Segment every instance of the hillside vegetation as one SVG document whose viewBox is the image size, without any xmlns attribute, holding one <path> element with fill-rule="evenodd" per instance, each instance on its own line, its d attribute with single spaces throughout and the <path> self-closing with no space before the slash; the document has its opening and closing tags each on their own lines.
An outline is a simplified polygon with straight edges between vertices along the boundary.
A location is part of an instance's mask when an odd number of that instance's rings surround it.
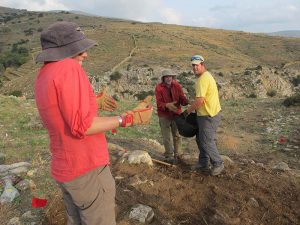
<svg viewBox="0 0 300 225">
<path fill-rule="evenodd" d="M 118 225 L 137 225 L 141 223 L 129 218 L 131 208 L 137 204 L 149 205 L 155 214 L 152 225 L 222 225 L 226 224 L 261 225 L 265 224 L 280 225 L 300 225 L 299 209 L 300 205 L 300 129 L 299 125 L 300 117 L 300 39 L 276 37 L 233 31 L 139 22 L 78 15 L 67 12 L 31 12 L 0 7 L 0 190 L 1 195 L 5 189 L 6 168 L 21 162 L 30 165 L 18 174 L 10 174 L 14 186 L 19 190 L 20 196 L 16 197 L 11 204 L 0 204 L 0 225 L 22 224 L 63 225 L 67 223 L 61 192 L 49 173 L 51 158 L 48 135 L 40 120 L 34 99 L 33 88 L 35 77 L 41 64 L 35 64 L 34 59 L 40 49 L 39 36 L 43 28 L 56 21 L 66 20 L 78 23 L 90 39 L 96 39 L 99 44 L 89 51 L 90 58 L 83 65 L 88 74 L 96 93 L 105 85 L 109 86 L 108 92 L 115 97 L 118 103 L 118 109 L 112 113 L 98 111 L 102 115 L 119 115 L 137 104 L 137 100 L 148 94 L 153 95 L 154 86 L 160 81 L 160 72 L 163 67 L 171 68 L 178 73 L 177 78 L 191 97 L 192 96 L 194 79 L 190 65 L 190 56 L 197 53 L 204 55 L 208 67 L 216 79 L 221 97 L 222 121 L 217 133 L 218 137 L 217 145 L 225 163 L 225 170 L 220 176 L 214 177 L 191 170 L 192 166 L 197 162 L 199 152 L 194 138 L 183 138 L 183 151 L 182 160 L 176 165 L 167 165 L 155 162 L 153 166 L 129 164 L 125 159 L 127 154 L 137 150 L 145 150 L 153 159 L 163 160 L 163 144 L 157 116 L 155 100 L 153 98 L 154 111 L 150 123 L 145 126 L 139 126 L 117 129 L 117 133 L 106 132 L 112 173 L 116 181 L 116 219 Z M 49 200 L 45 208 L 32 208 L 31 203 L 33 196 Z"/>
<path fill-rule="evenodd" d="M 14 46 L 18 48 L 24 48 L 28 50 L 27 62 L 19 67 L 13 63 L 6 68 L 0 66 L 2 85 L 0 92 L 7 94 L 12 91 L 21 91 L 26 97 L 33 97 L 32 89 L 35 76 L 40 65 L 34 62 L 35 55 L 41 50 L 39 40 L 40 32 L 51 23 L 63 20 L 72 21 L 79 24 L 89 38 L 96 40 L 100 44 L 89 51 L 90 58 L 84 66 L 90 76 L 101 80 L 105 75 L 108 81 L 112 72 L 117 71 L 128 73 L 127 77 L 149 75 L 149 80 L 155 81 L 149 84 L 146 90 L 153 88 L 162 67 L 171 67 L 180 73 L 190 71 L 189 59 L 192 54 L 201 53 L 206 59 L 208 68 L 230 74 L 242 72 L 247 68 L 253 68 L 259 65 L 263 66 L 280 68 L 286 64 L 300 61 L 300 39 L 294 38 L 271 37 L 266 35 L 233 31 L 153 23 L 145 23 L 115 19 L 78 15 L 67 12 L 31 12 L 24 10 L 16 10 L 0 7 L 0 19 L 2 23 L 0 27 L 0 52 L 3 62 L 6 58 L 7 52 L 11 52 Z M 120 92 L 125 92 L 127 88 L 114 86 Z M 140 88 L 135 85 L 135 89 Z M 139 70 L 143 70 L 142 74 Z"/>
</svg>

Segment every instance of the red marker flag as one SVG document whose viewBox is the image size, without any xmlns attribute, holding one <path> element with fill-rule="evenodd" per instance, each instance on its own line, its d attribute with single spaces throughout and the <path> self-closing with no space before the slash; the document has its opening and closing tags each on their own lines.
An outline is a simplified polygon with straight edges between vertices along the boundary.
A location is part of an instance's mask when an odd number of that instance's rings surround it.
<svg viewBox="0 0 300 225">
<path fill-rule="evenodd" d="M 285 144 L 287 141 L 287 139 L 281 136 L 278 141 L 280 144 Z"/>
<path fill-rule="evenodd" d="M 40 208 L 45 207 L 47 203 L 47 199 L 42 199 L 33 197 L 32 200 L 32 207 L 35 208 Z"/>
</svg>

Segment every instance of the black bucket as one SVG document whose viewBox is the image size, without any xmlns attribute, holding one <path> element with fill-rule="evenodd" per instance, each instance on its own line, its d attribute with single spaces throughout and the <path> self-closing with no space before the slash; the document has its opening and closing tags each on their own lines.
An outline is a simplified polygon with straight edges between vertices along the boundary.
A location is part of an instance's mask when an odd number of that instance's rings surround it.
<svg viewBox="0 0 300 225">
<path fill-rule="evenodd" d="M 185 118 L 182 112 L 179 116 L 175 117 L 175 121 L 180 135 L 184 137 L 191 137 L 195 136 L 198 130 L 197 123 L 197 114 L 195 113 L 191 113 Z"/>
</svg>

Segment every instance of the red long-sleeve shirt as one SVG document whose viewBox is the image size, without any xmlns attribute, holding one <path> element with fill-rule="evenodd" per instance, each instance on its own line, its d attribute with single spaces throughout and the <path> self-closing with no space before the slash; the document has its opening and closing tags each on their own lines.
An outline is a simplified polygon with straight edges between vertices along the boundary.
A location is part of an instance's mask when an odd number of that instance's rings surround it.
<svg viewBox="0 0 300 225">
<path fill-rule="evenodd" d="M 48 131 L 50 140 L 50 149 L 52 154 L 51 169 L 52 176 L 59 182 L 67 182 L 95 168 L 109 164 L 109 158 L 106 139 L 104 133 L 89 136 L 85 136 L 86 130 L 91 126 L 92 120 L 97 114 L 98 109 L 95 96 L 86 74 L 78 62 L 72 59 L 68 58 L 60 61 L 47 63 L 40 70 L 35 83 L 35 95 L 37 107 L 44 125 Z"/>
<path fill-rule="evenodd" d="M 183 92 L 181 85 L 175 80 L 173 80 L 170 88 L 167 87 L 165 83 L 162 82 L 157 85 L 155 89 L 155 92 L 157 107 L 158 116 L 167 118 L 172 119 L 177 115 L 181 113 L 182 111 L 181 106 L 184 106 L 188 104 L 188 100 L 186 96 Z M 177 113 L 175 113 L 166 108 L 166 104 L 175 101 L 176 101 L 175 107 L 176 105 L 178 109 Z"/>
</svg>

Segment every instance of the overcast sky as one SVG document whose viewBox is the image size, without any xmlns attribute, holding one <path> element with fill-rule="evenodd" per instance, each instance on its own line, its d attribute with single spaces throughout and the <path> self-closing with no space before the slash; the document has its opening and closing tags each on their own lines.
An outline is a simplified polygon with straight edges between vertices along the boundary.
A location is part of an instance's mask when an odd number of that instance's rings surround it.
<svg viewBox="0 0 300 225">
<path fill-rule="evenodd" d="M 135 20 L 145 22 L 159 22 L 171 24 L 185 25 L 201 27 L 219 28 L 233 30 L 239 30 L 249 32 L 271 32 L 285 30 L 300 30 L 300 0 L 1 0 L 0 6 L 37 11 L 60 10 L 73 10 L 82 11 L 96 15 L 107 17 L 111 17 Z"/>
</svg>

